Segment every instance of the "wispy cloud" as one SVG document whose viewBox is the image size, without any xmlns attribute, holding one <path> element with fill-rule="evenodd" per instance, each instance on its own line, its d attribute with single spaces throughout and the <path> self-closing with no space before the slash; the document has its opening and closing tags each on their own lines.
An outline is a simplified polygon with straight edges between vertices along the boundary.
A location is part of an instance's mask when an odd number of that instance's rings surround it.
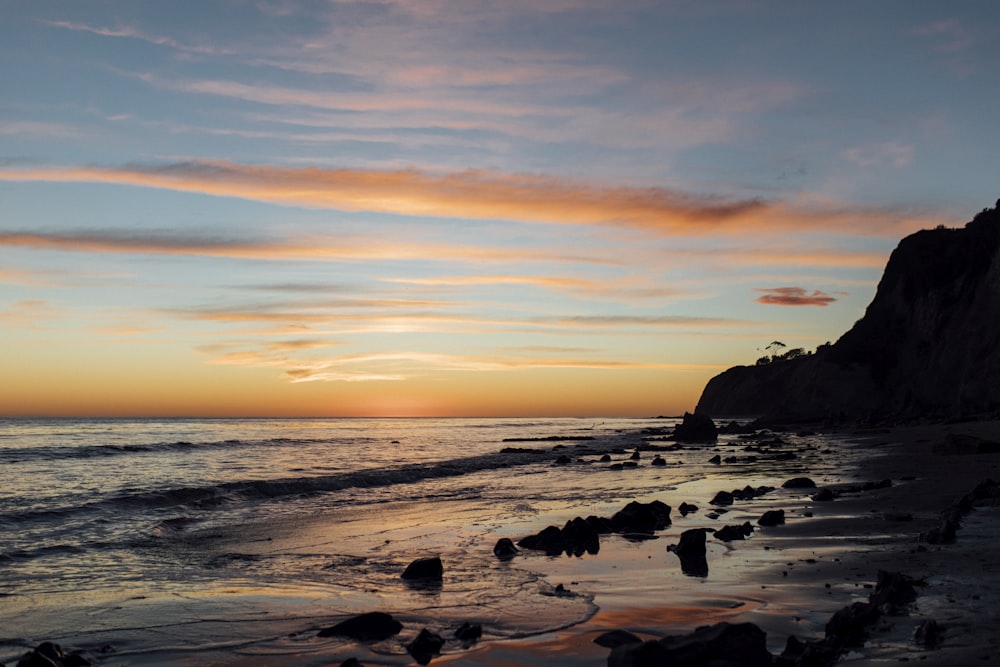
<svg viewBox="0 0 1000 667">
<path fill-rule="evenodd" d="M 198 45 L 184 43 L 172 38 L 145 32 L 138 28 L 133 26 L 104 27 L 69 21 L 41 21 L 51 27 L 79 32 L 83 32 L 106 37 L 134 39 L 160 46 L 164 46 L 184 52 L 212 55 L 223 55 L 229 51 L 208 44 Z"/>
<path fill-rule="evenodd" d="M 509 220 L 518 222 L 618 226 L 663 236 L 727 234 L 773 234 L 813 230 L 870 235 L 898 235 L 899 228 L 917 228 L 927 220 L 902 211 L 757 199 L 736 199 L 720 195 L 681 192 L 661 187 L 611 187 L 544 176 L 475 170 L 439 174 L 413 169 L 393 171 L 346 169 L 295 168 L 245 165 L 222 161 L 193 161 L 158 165 L 128 165 L 120 167 L 71 167 L 44 169 L 1 169 L 0 180 L 16 181 L 96 182 L 151 187 L 302 207 L 477 220 Z"/>
<path fill-rule="evenodd" d="M 597 253 L 573 253 L 531 248 L 511 248 L 426 242 L 390 241 L 382 237 L 315 237 L 292 241 L 245 241 L 147 232 L 140 234 L 105 231 L 62 233 L 44 233 L 9 231 L 0 233 L 0 246 L 77 252 L 129 254 L 182 255 L 222 258 L 279 261 L 354 260 L 390 260 L 399 259 L 436 261 L 477 262 L 492 261 L 500 262 L 533 261 L 564 262 L 615 265 L 623 262 L 598 256 Z"/>
<path fill-rule="evenodd" d="M 42 330 L 47 328 L 45 322 L 61 317 L 62 313 L 61 309 L 55 306 L 49 301 L 38 299 L 24 299 L 13 303 L 5 309 L 0 312 L 0 323 L 10 327 L 34 330 Z"/>
<path fill-rule="evenodd" d="M 613 360 L 588 358 L 539 357 L 455 355 L 423 352 L 400 351 L 350 355 L 296 367 L 285 372 L 286 377 L 293 383 L 325 381 L 343 381 L 404 380 L 428 374 L 444 372 L 500 372 L 530 369 L 572 368 L 598 370 L 652 369 L 665 370 L 717 368 L 692 364 L 675 364 Z"/>
<path fill-rule="evenodd" d="M 838 300 L 829 294 L 818 290 L 809 291 L 800 287 L 780 287 L 778 288 L 759 289 L 755 291 L 763 293 L 756 300 L 756 302 L 769 305 L 790 306 L 817 306 L 824 307 Z"/>
<path fill-rule="evenodd" d="M 903 168 L 908 166 L 913 162 L 915 150 L 914 146 L 897 142 L 885 142 L 873 145 L 852 147 L 843 151 L 842 155 L 848 161 L 861 167 L 871 167 L 890 166 L 896 168 Z"/>
</svg>

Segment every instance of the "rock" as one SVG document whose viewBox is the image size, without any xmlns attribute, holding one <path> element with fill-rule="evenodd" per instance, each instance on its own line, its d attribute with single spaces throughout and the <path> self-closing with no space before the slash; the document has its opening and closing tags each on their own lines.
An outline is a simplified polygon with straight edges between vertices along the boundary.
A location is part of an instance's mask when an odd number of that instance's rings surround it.
<svg viewBox="0 0 1000 667">
<path fill-rule="evenodd" d="M 640 460 L 641 456 L 639 451 L 637 450 L 630 455 L 631 460 Z"/>
<path fill-rule="evenodd" d="M 608 667 L 662 667 L 669 664 L 668 651 L 658 641 L 649 640 L 638 644 L 634 643 L 623 644 L 614 648 L 608 658 L 607 663 Z"/>
<path fill-rule="evenodd" d="M 625 644 L 615 648 L 608 659 L 608 667 L 660 667 L 668 665 L 672 667 L 703 667 L 707 665 L 730 667 L 770 667 L 773 663 L 773 657 L 766 649 L 766 633 L 753 623 L 732 624 L 723 622 L 710 626 L 704 626 L 687 635 L 664 637 L 658 641 Z"/>
<path fill-rule="evenodd" d="M 683 502 L 682 502 L 678 509 L 682 516 L 695 512 L 699 509 L 697 506 Z"/>
<path fill-rule="evenodd" d="M 717 441 L 718 435 L 718 430 L 712 419 L 707 414 L 693 413 L 695 414 L 685 412 L 682 423 L 676 426 L 673 436 L 673 439 L 680 442 L 713 442 Z"/>
<path fill-rule="evenodd" d="M 818 502 L 826 502 L 834 500 L 835 496 L 832 490 L 828 488 L 823 488 L 816 493 L 811 496 L 811 500 Z"/>
<path fill-rule="evenodd" d="M 653 459 L 651 463 L 652 466 L 660 467 L 668 465 L 667 463 L 661 456 L 657 455 Z"/>
<path fill-rule="evenodd" d="M 440 650 L 444 646 L 445 640 L 440 636 L 424 628 L 420 632 L 414 640 L 407 645 L 407 650 L 413 659 L 421 665 L 426 665 L 431 661 L 433 657 L 440 654 Z"/>
<path fill-rule="evenodd" d="M 732 505 L 735 497 L 730 493 L 725 491 L 719 491 L 710 502 L 710 504 L 723 506 Z"/>
<path fill-rule="evenodd" d="M 339 667 L 361 667 L 360 661 L 355 657 L 350 657 L 342 662 Z"/>
<path fill-rule="evenodd" d="M 677 555 L 681 562 L 681 568 L 683 573 L 689 576 L 704 577 L 708 576 L 708 565 L 706 555 L 706 529 L 690 529 L 681 533 L 679 544 L 669 546 L 668 550 Z"/>
<path fill-rule="evenodd" d="M 836 612 L 827 623 L 825 629 L 826 638 L 837 646 L 852 647 L 862 646 L 866 635 L 866 628 L 878 620 L 879 616 L 878 608 L 869 602 L 855 602 Z"/>
<path fill-rule="evenodd" d="M 61 646 L 52 642 L 43 642 L 32 651 L 24 654 L 17 663 L 17 667 L 86 667 L 91 664 L 80 652 L 65 654 Z"/>
<path fill-rule="evenodd" d="M 727 542 L 737 540 L 742 541 L 754 531 L 749 521 L 741 525 L 729 525 L 725 526 L 721 529 L 714 531 L 713 535 L 717 539 Z"/>
<path fill-rule="evenodd" d="M 611 631 L 605 632 L 594 639 L 594 643 L 606 648 L 614 649 L 619 646 L 630 644 L 641 644 L 643 640 L 637 636 L 625 630 L 616 629 Z"/>
<path fill-rule="evenodd" d="M 943 633 L 939 624 L 933 618 L 920 622 L 915 630 L 914 637 L 915 643 L 924 648 L 929 649 L 934 649 L 939 646 L 943 638 Z"/>
<path fill-rule="evenodd" d="M 601 462 L 611 462 L 612 458 L 609 454 L 605 454 L 601 456 L 600 461 Z"/>
<path fill-rule="evenodd" d="M 798 478 L 793 478 L 786 481 L 782 484 L 782 488 L 791 489 L 816 488 L 816 485 L 814 481 L 807 477 L 796 477 Z"/>
<path fill-rule="evenodd" d="M 494 555 L 501 560 L 510 560 L 520 553 L 510 538 L 500 538 L 493 548 Z"/>
<path fill-rule="evenodd" d="M 455 630 L 454 635 L 456 638 L 465 643 L 469 643 L 474 642 L 480 639 L 482 635 L 482 627 L 478 624 L 471 624 L 468 622 L 464 622 L 460 627 Z"/>
<path fill-rule="evenodd" d="M 565 455 L 561 455 L 555 460 L 555 464 L 560 465 L 566 465 L 571 463 L 571 458 Z"/>
<path fill-rule="evenodd" d="M 665 529 L 671 525 L 671 507 L 657 500 L 645 504 L 634 501 L 611 517 L 611 522 L 616 532 L 627 532 L 631 533 L 652 532 Z"/>
<path fill-rule="evenodd" d="M 401 631 L 403 626 L 390 615 L 382 612 L 370 612 L 350 618 L 331 627 L 321 630 L 317 635 L 321 637 L 344 636 L 361 641 L 381 641 L 397 634 Z"/>
<path fill-rule="evenodd" d="M 418 559 L 409 564 L 401 576 L 405 580 L 424 580 L 441 581 L 443 578 L 443 565 L 439 556 L 434 557 Z"/>
<path fill-rule="evenodd" d="M 720 455 L 716 453 L 716 455 L 709 459 L 708 463 L 716 465 L 721 465 L 722 460 Z"/>
<path fill-rule="evenodd" d="M 783 509 L 776 510 L 766 511 L 757 522 L 761 527 L 771 527 L 785 524 L 785 514 Z"/>
<path fill-rule="evenodd" d="M 599 533 L 597 527 L 599 520 L 590 522 L 578 517 L 567 522 L 562 529 L 550 525 L 538 533 L 521 539 L 517 544 L 526 549 L 545 551 L 549 555 L 559 555 L 565 552 L 568 555 L 581 556 L 585 553 L 597 554 L 600 548 L 599 541 Z"/>
</svg>

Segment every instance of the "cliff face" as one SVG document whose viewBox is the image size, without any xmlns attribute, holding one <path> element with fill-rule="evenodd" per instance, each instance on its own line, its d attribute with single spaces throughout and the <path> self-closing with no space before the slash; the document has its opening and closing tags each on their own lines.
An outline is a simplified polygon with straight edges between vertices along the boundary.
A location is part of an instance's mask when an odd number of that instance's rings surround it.
<svg viewBox="0 0 1000 667">
<path fill-rule="evenodd" d="M 790 418 L 824 418 L 842 413 L 847 417 L 880 416 L 914 417 L 923 415 L 956 416 L 1000 411 L 1000 200 L 997 208 L 982 211 L 965 228 L 925 230 L 904 238 L 891 255 L 874 298 L 863 317 L 832 346 L 819 349 L 815 355 L 758 366 L 732 368 L 709 381 L 695 411 L 714 416 L 765 415 Z"/>
</svg>

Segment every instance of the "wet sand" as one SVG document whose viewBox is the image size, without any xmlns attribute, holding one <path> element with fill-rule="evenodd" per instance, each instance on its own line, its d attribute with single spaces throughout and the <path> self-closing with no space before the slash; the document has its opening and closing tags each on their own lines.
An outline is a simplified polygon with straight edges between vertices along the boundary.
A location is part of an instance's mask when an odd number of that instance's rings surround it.
<svg viewBox="0 0 1000 667">
<path fill-rule="evenodd" d="M 738 503 L 721 520 L 732 524 L 774 508 L 786 509 L 786 525 L 758 529 L 750 539 L 727 546 L 709 541 L 709 575 L 695 584 L 672 575 L 678 561 L 665 549 L 695 517 L 677 517 L 661 539 L 637 545 L 614 539 L 602 543 L 601 553 L 591 562 L 565 558 L 548 560 L 546 573 L 552 582 L 565 581 L 568 589 L 593 589 L 600 610 L 590 621 L 561 632 L 522 640 L 488 643 L 474 651 L 437 658 L 436 662 L 499 667 L 509 665 L 605 665 L 609 651 L 592 640 L 607 630 L 625 629 L 647 639 L 688 632 L 699 626 L 723 621 L 756 623 L 767 632 L 770 652 L 780 654 L 789 634 L 803 640 L 822 639 L 829 616 L 849 603 L 867 600 L 880 570 L 900 572 L 925 582 L 905 616 L 885 617 L 871 630 L 863 647 L 843 656 L 839 664 L 883 664 L 916 661 L 923 665 L 967 665 L 999 660 L 997 623 L 1000 618 L 1000 507 L 979 506 L 963 519 L 955 544 L 925 545 L 919 537 L 940 524 L 940 513 L 986 478 L 1000 480 L 1000 454 L 940 452 L 949 434 L 972 435 L 1000 443 L 1000 422 L 969 422 L 953 424 L 931 424 L 845 434 L 855 464 L 848 470 L 815 478 L 839 490 L 864 481 L 892 480 L 892 487 L 843 493 L 831 502 L 813 502 L 808 495 L 781 490 L 746 503 Z M 932 650 L 917 644 L 913 635 L 920 622 L 933 619 L 944 629 L 941 644 Z"/>
<path fill-rule="evenodd" d="M 627 630 L 645 639 L 686 633 L 700 626 L 724 621 L 757 623 L 767 634 L 769 651 L 779 655 L 790 635 L 806 641 L 821 639 L 827 622 L 836 610 L 869 597 L 880 570 L 899 572 L 924 581 L 906 616 L 885 617 L 872 629 L 864 646 L 842 657 L 841 664 L 882 664 L 916 661 L 925 665 L 975 665 L 992 659 L 1000 639 L 996 630 L 1000 607 L 1000 506 L 978 507 L 964 518 L 955 544 L 929 545 L 919 538 L 940 524 L 940 513 L 986 478 L 1000 479 L 1000 455 L 941 451 L 950 434 L 971 435 L 1000 443 L 1000 421 L 899 427 L 890 430 L 846 431 L 821 442 L 834 443 L 820 455 L 778 464 L 771 461 L 723 464 L 705 479 L 673 485 L 642 500 L 660 499 L 674 507 L 673 525 L 652 540 L 633 542 L 619 535 L 602 536 L 599 555 L 549 557 L 537 552 L 522 551 L 508 566 L 538 573 L 550 591 L 561 583 L 561 594 L 591 601 L 596 611 L 587 621 L 541 635 L 498 637 L 489 633 L 489 609 L 460 614 L 482 613 L 484 640 L 463 649 L 452 643 L 430 663 L 505 667 L 511 665 L 604 666 L 610 652 L 593 641 L 608 630 Z M 273 655 L 252 646 L 189 653 L 184 650 L 132 655 L 127 664 L 214 665 L 335 664 L 356 655 L 364 665 L 415 665 L 398 650 L 420 628 L 404 617 L 405 631 L 386 652 L 376 646 L 319 640 L 292 618 L 285 640 L 271 647 Z M 686 529 L 755 522 L 767 510 L 784 509 L 786 524 L 757 530 L 746 540 L 727 543 L 708 537 L 708 576 L 684 576 L 676 556 L 667 550 Z M 709 501 L 716 491 L 766 484 L 780 486 L 782 480 L 804 475 L 839 492 L 833 502 L 812 501 L 813 489 L 777 489 L 750 500 L 737 501 L 716 518 Z M 944 629 L 942 645 L 932 650 L 912 641 L 916 625 L 932 618 Z M 743 453 L 742 443 L 736 441 L 685 449 L 685 457 L 735 456 Z M 498 536 L 517 537 L 525 525 L 513 525 L 477 541 L 491 572 L 499 566 L 488 551 Z M 684 517 L 676 510 L 681 501 L 696 504 L 701 509 Z M 892 486 L 859 490 L 859 483 L 892 480 Z M 457 610 L 438 609 L 429 611 L 438 620 Z M 654 453 L 643 452 L 645 466 Z M 507 628 L 518 620 L 504 618 Z"/>
</svg>

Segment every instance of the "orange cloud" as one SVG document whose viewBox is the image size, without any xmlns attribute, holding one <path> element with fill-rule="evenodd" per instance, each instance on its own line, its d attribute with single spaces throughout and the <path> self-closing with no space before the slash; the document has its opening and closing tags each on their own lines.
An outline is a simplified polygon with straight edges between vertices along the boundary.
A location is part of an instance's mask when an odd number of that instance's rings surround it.
<svg viewBox="0 0 1000 667">
<path fill-rule="evenodd" d="M 853 208 L 807 202 L 797 203 L 686 193 L 665 188 L 603 186 L 544 176 L 472 170 L 440 174 L 411 169 L 394 171 L 276 167 L 243 165 L 224 161 L 191 161 L 171 164 L 0 170 L 0 180 L 17 181 L 96 182 L 159 188 L 303 207 L 478 220 L 500 219 L 518 222 L 621 226 L 665 236 L 723 234 L 780 233 L 821 229 L 825 232 L 899 235 L 899 227 L 917 228 L 930 222 L 898 211 Z"/>
<path fill-rule="evenodd" d="M 837 299 L 819 290 L 809 291 L 800 287 L 780 287 L 782 288 L 759 289 L 755 291 L 764 293 L 755 301 L 762 304 L 786 306 L 817 306 L 824 307 L 836 301 Z"/>
</svg>

